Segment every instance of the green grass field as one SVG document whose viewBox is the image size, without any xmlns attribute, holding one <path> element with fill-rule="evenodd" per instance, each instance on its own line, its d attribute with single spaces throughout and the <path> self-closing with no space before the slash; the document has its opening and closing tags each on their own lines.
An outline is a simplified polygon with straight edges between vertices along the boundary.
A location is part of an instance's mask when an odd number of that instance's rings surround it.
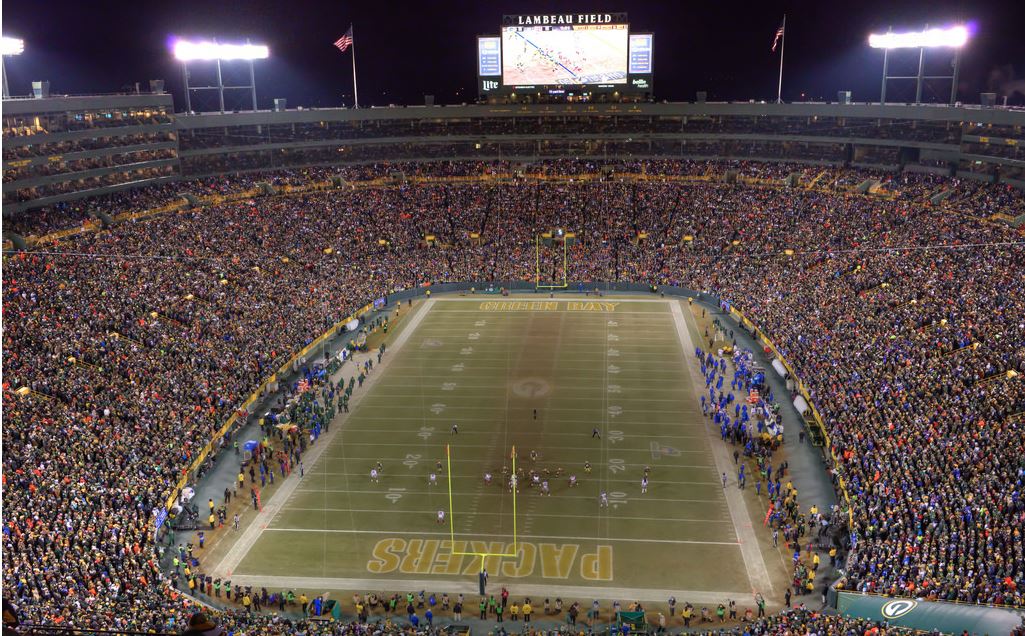
<svg viewBox="0 0 1025 636">
<path fill-rule="evenodd" d="M 701 417 L 690 353 L 685 351 L 680 323 L 691 313 L 670 301 L 625 301 L 621 299 L 531 300 L 474 298 L 430 300 L 367 389 L 292 492 L 282 492 L 280 507 L 227 561 L 233 579 L 243 584 L 346 590 L 388 589 L 403 583 L 446 592 L 474 588 L 482 557 L 457 553 L 491 553 L 484 561 L 492 582 L 524 589 L 564 586 L 651 591 L 652 598 L 667 590 L 742 594 L 754 586 L 738 534 L 737 513 L 750 532 L 747 514 L 722 488 L 706 421 Z M 513 446 L 519 468 L 549 473 L 550 497 L 522 483 L 515 501 L 507 486 Z M 385 466 L 378 483 L 371 481 L 370 470 L 379 460 Z M 644 466 L 652 468 L 647 494 L 640 493 Z M 446 445 L 451 447 L 451 508 L 449 502 Z M 608 492 L 610 506 L 599 507 L 599 492 Z M 484 484 L 484 472 L 495 475 L 492 485 Z M 570 488 L 568 475 L 576 474 L 578 486 Z M 438 510 L 446 511 L 445 523 L 437 523 Z"/>
</svg>

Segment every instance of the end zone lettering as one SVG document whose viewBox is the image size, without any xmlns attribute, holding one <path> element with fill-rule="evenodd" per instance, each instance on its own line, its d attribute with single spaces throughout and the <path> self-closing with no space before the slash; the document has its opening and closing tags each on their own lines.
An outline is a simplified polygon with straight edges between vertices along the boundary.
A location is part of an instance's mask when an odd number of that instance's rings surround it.
<svg viewBox="0 0 1025 636">
<path fill-rule="evenodd" d="M 605 302 L 573 301 L 562 304 L 556 301 L 488 301 L 480 303 L 480 311 L 498 312 L 505 311 L 544 311 L 549 312 L 560 311 L 560 306 L 564 306 L 566 311 L 581 312 L 614 312 L 618 302 Z"/>
<path fill-rule="evenodd" d="M 460 554 L 469 551 L 487 553 L 512 553 L 513 543 L 474 541 L 455 541 L 435 539 L 405 539 L 396 537 L 378 540 L 366 565 L 368 573 L 383 574 L 398 571 L 404 574 L 473 575 L 480 571 L 480 558 L 474 555 Z M 544 579 L 567 579 L 574 575 L 589 581 L 613 581 L 613 546 L 597 544 L 593 552 L 583 552 L 579 544 L 564 544 L 519 542 L 517 556 L 486 556 L 484 565 L 489 571 L 513 578 L 529 577 L 537 573 Z"/>
</svg>

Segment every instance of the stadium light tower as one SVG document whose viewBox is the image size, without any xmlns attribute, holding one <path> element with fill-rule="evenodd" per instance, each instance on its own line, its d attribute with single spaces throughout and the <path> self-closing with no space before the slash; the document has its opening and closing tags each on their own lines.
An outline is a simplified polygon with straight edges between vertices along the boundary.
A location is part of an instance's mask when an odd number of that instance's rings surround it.
<svg viewBox="0 0 1025 636">
<path fill-rule="evenodd" d="M 884 53 L 882 82 L 880 103 L 886 103 L 886 91 L 888 80 L 916 80 L 916 91 L 915 104 L 921 103 L 923 81 L 931 79 L 951 80 L 950 105 L 956 102 L 961 49 L 967 44 L 970 36 L 968 26 L 958 25 L 954 27 L 925 29 L 919 32 L 895 33 L 890 30 L 883 34 L 870 34 L 869 39 L 870 47 L 883 49 Z M 926 48 L 954 48 L 953 70 L 951 75 L 924 76 L 924 56 Z M 893 49 L 913 49 L 918 48 L 919 56 L 917 76 L 892 76 L 888 74 L 889 53 Z"/>
<path fill-rule="evenodd" d="M 265 45 L 252 44 L 248 41 L 244 44 L 225 44 L 214 41 L 198 41 L 176 40 L 173 45 L 173 51 L 175 58 L 182 62 L 187 112 L 192 112 L 190 91 L 217 90 L 219 99 L 219 111 L 225 113 L 224 90 L 245 89 L 251 91 L 252 107 L 253 111 L 257 111 L 257 103 L 255 83 L 254 60 L 269 58 L 269 48 Z M 216 65 L 216 86 L 189 86 L 189 78 L 188 63 L 197 61 L 213 61 Z M 225 86 L 222 77 L 222 61 L 242 61 L 248 63 L 249 73 L 249 85 Z"/>
<path fill-rule="evenodd" d="M 2 97 L 6 99 L 10 97 L 5 65 L 3 58 L 19 55 L 24 52 L 24 40 L 17 38 L 3 36 L 0 40 L 0 74 L 2 74 Z"/>
</svg>

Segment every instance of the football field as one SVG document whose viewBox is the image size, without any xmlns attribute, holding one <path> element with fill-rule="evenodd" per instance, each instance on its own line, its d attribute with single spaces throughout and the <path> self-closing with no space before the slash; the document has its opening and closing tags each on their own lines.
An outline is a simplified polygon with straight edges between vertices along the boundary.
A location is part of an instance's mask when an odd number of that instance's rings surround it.
<svg viewBox="0 0 1025 636">
<path fill-rule="evenodd" d="M 696 601 L 772 589 L 744 501 L 735 488 L 723 489 L 719 474 L 733 467 L 722 445 L 714 442 L 698 403 L 690 310 L 678 301 L 596 298 L 536 300 L 475 297 L 427 300 L 360 397 L 294 486 L 274 495 L 270 517 L 233 548 L 221 567 L 238 584 L 325 590 L 393 590 L 474 591 L 482 564 L 494 583 L 540 594 L 601 596 L 665 600 L 665 591 L 688 591 Z M 510 488 L 515 448 L 518 492 Z M 378 461 L 384 467 L 376 481 L 370 475 Z M 646 468 L 649 472 L 647 493 L 641 491 Z M 548 495 L 535 483 L 548 482 Z"/>
</svg>

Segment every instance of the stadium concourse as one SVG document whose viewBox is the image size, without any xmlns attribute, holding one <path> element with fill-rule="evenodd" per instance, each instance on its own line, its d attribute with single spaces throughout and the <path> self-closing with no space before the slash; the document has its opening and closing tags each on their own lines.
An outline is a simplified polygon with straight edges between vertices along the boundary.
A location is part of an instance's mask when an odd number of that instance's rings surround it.
<svg viewBox="0 0 1025 636">
<path fill-rule="evenodd" d="M 535 277 L 534 236 L 560 227 L 577 233 L 566 275 L 573 281 L 627 281 L 705 290 L 740 310 L 774 341 L 808 387 L 833 445 L 828 471 L 850 494 L 853 527 L 833 535 L 845 555 L 846 589 L 972 603 L 1025 606 L 1025 430 L 1025 249 L 1021 232 L 986 219 L 997 213 L 1019 214 L 1025 205 L 1020 191 L 930 176 L 900 175 L 884 184 L 888 196 L 861 196 L 842 186 L 865 180 L 864 172 L 808 170 L 798 165 L 745 163 L 729 166 L 770 185 L 651 178 L 724 172 L 724 164 L 647 161 L 644 179 L 598 178 L 606 167 L 625 174 L 640 172 L 641 163 L 563 162 L 542 166 L 549 179 L 444 181 L 444 177 L 504 172 L 503 164 L 441 163 L 407 170 L 436 180 L 252 199 L 157 215 L 4 256 L 3 593 L 24 622 L 175 633 L 193 614 L 179 588 L 217 606 L 225 605 L 190 568 L 163 568 L 153 534 L 154 514 L 197 452 L 269 373 L 321 333 L 370 301 L 398 289 L 449 281 L 523 281 Z M 370 633 L 357 622 L 305 624 L 287 598 L 281 606 L 255 591 L 208 617 L 234 633 Z M 798 609 L 728 627 L 729 633 L 861 633 L 875 628 L 865 622 Z M 227 193 L 246 190 L 258 177 L 226 177 L 109 198 L 105 210 L 155 208 L 191 188 Z M 31 234 L 81 224 L 95 203 L 14 220 Z M 259 176 L 297 183 L 339 174 L 351 183 L 381 175 L 395 168 L 366 166 Z M 310 425 L 322 425 L 341 404 L 344 387 L 315 385 Z M 267 441 L 290 471 L 303 460 L 305 435 Z M 790 514 L 778 527 L 811 513 L 785 491 L 777 495 Z M 392 619 L 395 631 L 409 628 L 404 603 Z M 781 179 L 793 171 L 804 173 L 800 187 L 785 188 Z M 941 205 L 927 202 L 939 187 L 953 191 Z M 541 269 L 555 278 L 560 261 L 552 257 Z M 357 608 L 345 598 L 342 614 L 352 621 Z M 261 607 L 285 608 L 281 617 L 252 610 Z M 443 248 L 425 245 L 425 234 L 434 234 Z M 366 590 L 387 597 L 407 590 Z M 240 475 L 248 492 L 257 477 Z M 649 606 L 649 619 L 669 610 Z M 795 592 L 803 592 L 805 580 L 795 576 Z"/>
</svg>

